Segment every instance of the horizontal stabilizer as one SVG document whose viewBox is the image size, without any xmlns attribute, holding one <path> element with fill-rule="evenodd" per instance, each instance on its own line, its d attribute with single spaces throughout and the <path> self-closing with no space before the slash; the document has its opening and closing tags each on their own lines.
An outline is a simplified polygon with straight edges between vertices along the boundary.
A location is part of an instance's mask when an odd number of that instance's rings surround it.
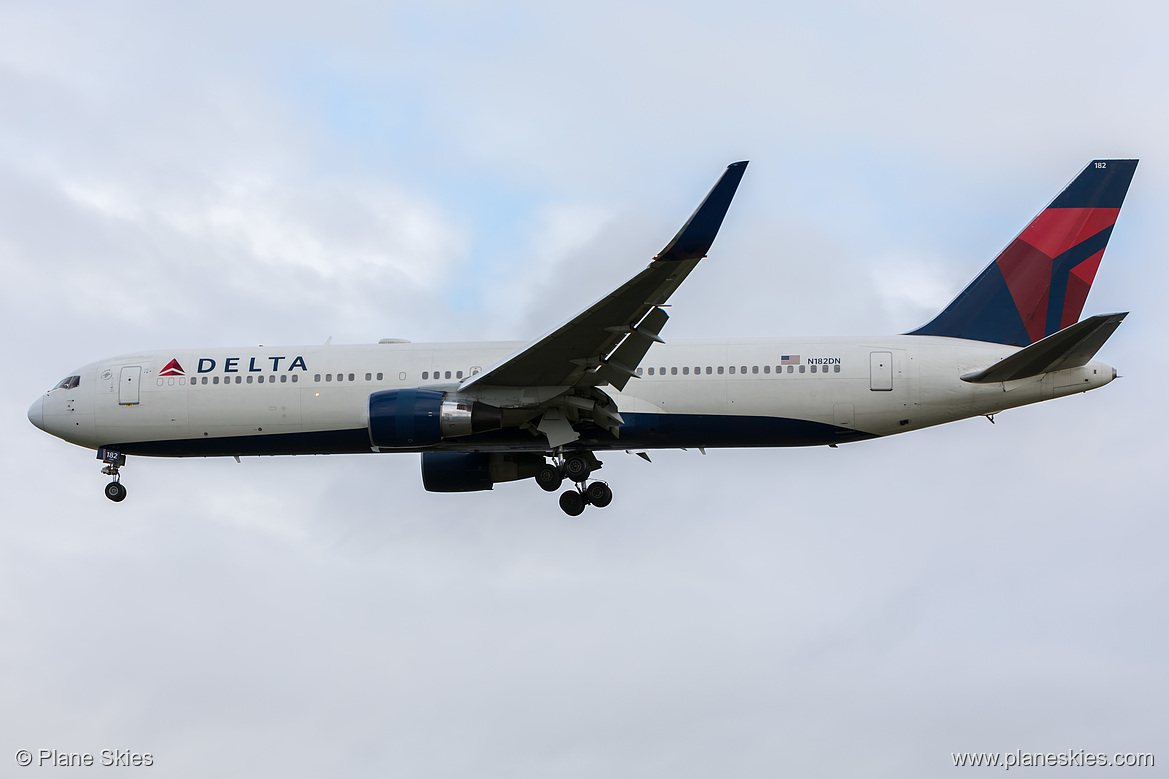
<svg viewBox="0 0 1169 779">
<path fill-rule="evenodd" d="M 962 380 L 973 383 L 988 383 L 1003 382 L 1026 378 L 1050 372 L 1083 366 L 1091 360 L 1124 319 L 1128 312 L 1111 314 L 1096 315 L 1070 326 L 1019 351 L 981 371 L 961 376 Z"/>
</svg>

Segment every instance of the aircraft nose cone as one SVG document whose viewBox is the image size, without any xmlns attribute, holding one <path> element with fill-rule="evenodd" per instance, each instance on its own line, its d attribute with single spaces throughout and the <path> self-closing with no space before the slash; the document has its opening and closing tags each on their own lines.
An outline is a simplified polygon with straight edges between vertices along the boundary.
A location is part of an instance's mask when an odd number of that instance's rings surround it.
<svg viewBox="0 0 1169 779">
<path fill-rule="evenodd" d="M 28 418 L 31 423 L 39 429 L 44 430 L 43 411 L 43 397 L 40 397 L 31 405 L 28 411 Z"/>
</svg>

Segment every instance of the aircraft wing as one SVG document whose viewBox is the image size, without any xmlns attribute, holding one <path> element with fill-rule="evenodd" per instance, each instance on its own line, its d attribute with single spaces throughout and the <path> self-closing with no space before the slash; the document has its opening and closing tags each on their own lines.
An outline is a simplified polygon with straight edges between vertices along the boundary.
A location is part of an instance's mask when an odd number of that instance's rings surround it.
<svg viewBox="0 0 1169 779">
<path fill-rule="evenodd" d="M 680 231 L 646 268 L 624 284 L 564 324 L 487 370 L 469 378 L 460 385 L 460 391 L 475 385 L 518 387 L 558 387 L 614 385 L 620 390 L 635 373 L 635 369 L 654 341 L 661 342 L 658 333 L 669 317 L 661 307 L 708 251 L 717 234 L 747 165 L 742 161 L 731 164 Z"/>
</svg>

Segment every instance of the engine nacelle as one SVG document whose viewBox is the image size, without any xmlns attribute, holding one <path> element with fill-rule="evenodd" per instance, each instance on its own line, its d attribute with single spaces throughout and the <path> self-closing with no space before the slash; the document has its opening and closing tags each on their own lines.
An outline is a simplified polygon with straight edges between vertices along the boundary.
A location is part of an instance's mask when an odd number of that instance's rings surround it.
<svg viewBox="0 0 1169 779">
<path fill-rule="evenodd" d="M 424 489 L 433 492 L 463 492 L 491 490 L 496 483 L 534 477 L 546 461 L 542 455 L 526 453 L 480 453 L 428 452 L 421 455 L 421 466 Z"/>
<path fill-rule="evenodd" d="M 483 403 L 434 390 L 412 388 L 397 390 L 388 390 L 372 393 L 369 399 L 369 430 L 371 442 L 375 447 L 404 448 L 432 445 L 443 440 L 498 429 L 502 426 L 502 413 L 500 409 Z"/>
</svg>

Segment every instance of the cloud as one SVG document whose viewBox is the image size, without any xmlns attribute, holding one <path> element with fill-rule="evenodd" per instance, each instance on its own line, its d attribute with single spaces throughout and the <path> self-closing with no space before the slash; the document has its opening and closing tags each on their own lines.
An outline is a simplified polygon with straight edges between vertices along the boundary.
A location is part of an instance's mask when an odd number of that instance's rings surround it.
<svg viewBox="0 0 1169 779">
<path fill-rule="evenodd" d="M 1154 163 L 1163 145 L 1161 11 L 1144 5 L 992 4 L 960 13 L 908 3 L 781 7 L 751 3 L 605 4 L 567 11 L 543 4 L 387 6 L 348 0 L 323 9 L 259 1 L 182 8 L 137 2 L 6 7 L 0 14 L 0 264 L 7 321 L 0 585 L 1 747 L 152 751 L 166 775 L 281 775 L 552 776 L 813 773 L 934 776 L 956 750 L 1166 751 L 1157 702 L 1168 689 L 1160 482 L 1167 460 L 1154 425 L 1163 384 L 1165 176 Z M 1101 355 L 1126 377 L 1099 392 L 840 449 L 655 452 L 652 464 L 620 452 L 603 458 L 615 504 L 570 521 L 530 482 L 470 495 L 425 494 L 414 455 L 131 461 L 123 473 L 131 496 L 117 507 L 100 497 L 100 462 L 28 425 L 23 410 L 72 367 L 112 353 L 182 345 L 336 341 L 528 339 L 556 325 L 637 271 L 666 243 L 729 161 L 753 161 L 715 248 L 675 297 L 665 337 L 899 332 L 918 325 L 951 299 L 1086 161 L 1111 154 L 1145 156 L 1085 312 L 1133 310 Z"/>
</svg>

